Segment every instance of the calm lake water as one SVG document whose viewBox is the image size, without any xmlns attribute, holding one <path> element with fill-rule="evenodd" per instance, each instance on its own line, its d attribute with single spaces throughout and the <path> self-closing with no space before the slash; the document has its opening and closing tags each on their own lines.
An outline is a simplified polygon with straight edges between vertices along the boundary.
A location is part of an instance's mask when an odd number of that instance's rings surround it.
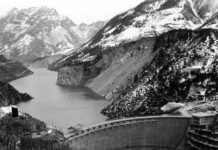
<svg viewBox="0 0 218 150">
<path fill-rule="evenodd" d="M 28 113 L 37 118 L 47 123 L 47 124 L 55 126 L 60 129 L 65 133 L 67 133 L 67 128 L 79 124 L 86 126 L 88 126 L 102 122 L 106 120 L 104 116 L 100 114 L 101 109 L 108 105 L 109 103 L 108 101 L 104 100 L 92 92 L 90 89 L 82 87 L 61 87 L 56 85 L 57 73 L 55 72 L 49 71 L 45 69 L 31 69 L 34 73 L 33 75 L 10 82 L 15 88 L 21 92 L 25 92 L 31 95 L 31 96 L 35 98 L 28 102 L 23 102 L 18 105 L 20 111 Z"/>
</svg>

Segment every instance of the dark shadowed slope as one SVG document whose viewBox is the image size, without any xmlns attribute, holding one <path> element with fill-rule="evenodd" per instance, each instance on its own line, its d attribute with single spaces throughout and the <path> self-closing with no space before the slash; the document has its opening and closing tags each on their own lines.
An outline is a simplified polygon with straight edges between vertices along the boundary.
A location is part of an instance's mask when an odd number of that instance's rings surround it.
<svg viewBox="0 0 218 150">
<path fill-rule="evenodd" d="M 160 109 L 162 106 L 169 102 L 188 102 L 200 100 L 209 100 L 218 94 L 218 54 L 217 47 L 218 49 L 218 30 L 206 29 L 204 30 L 196 31 L 184 30 L 172 31 L 164 34 L 158 37 L 153 51 L 159 51 L 152 63 L 147 67 L 137 76 L 137 80 L 132 79 L 128 86 L 117 90 L 120 96 L 101 112 L 111 118 L 147 115 L 158 114 L 162 113 Z"/>
<path fill-rule="evenodd" d="M 33 73 L 33 72 L 28 69 L 22 64 L 17 61 L 14 61 L 6 59 L 4 56 L 0 55 L 0 81 L 4 81 L 7 82 L 23 77 L 27 76 Z"/>
</svg>

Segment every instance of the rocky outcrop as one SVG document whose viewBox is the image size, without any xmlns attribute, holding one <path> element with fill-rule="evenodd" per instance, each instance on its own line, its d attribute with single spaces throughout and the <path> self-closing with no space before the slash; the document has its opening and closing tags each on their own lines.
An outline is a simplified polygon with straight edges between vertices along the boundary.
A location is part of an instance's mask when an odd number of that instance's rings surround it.
<svg viewBox="0 0 218 150">
<path fill-rule="evenodd" d="M 101 52 L 95 49 L 89 53 L 84 56 L 83 53 L 79 53 L 78 56 L 74 56 L 79 58 L 71 61 L 65 61 L 60 65 L 66 66 L 59 69 L 58 77 L 57 82 L 60 85 L 81 85 L 90 87 L 94 91 L 102 96 L 109 98 L 113 95 L 113 99 L 118 96 L 114 93 L 113 93 L 114 89 L 122 87 L 126 85 L 132 77 L 136 75 L 141 72 L 141 68 L 147 64 L 149 64 L 152 59 L 155 55 L 152 50 L 156 38 L 145 38 L 140 40 L 126 44 L 120 46 L 113 49 L 109 49 Z M 79 68 L 79 72 L 77 68 Z M 81 76 L 81 72 L 83 72 Z M 68 62 L 65 64 L 63 63 Z"/>
<path fill-rule="evenodd" d="M 23 77 L 27 76 L 32 74 L 33 72 L 28 69 L 22 64 L 16 61 L 12 61 L 5 58 L 4 56 L 0 55 L 0 81 L 3 81 L 7 82 Z"/>
<path fill-rule="evenodd" d="M 82 66 L 69 67 L 67 66 L 62 68 L 58 71 L 58 76 L 57 83 L 58 85 L 73 86 L 81 85 L 82 84 L 82 80 L 84 75 L 84 71 Z"/>
<path fill-rule="evenodd" d="M 21 93 L 19 92 L 13 87 L 7 83 L 0 81 L 0 107 L 3 106 L 15 105 L 16 104 L 23 101 L 28 101 L 28 100 L 32 99 L 32 97 L 26 93 Z"/>
</svg>

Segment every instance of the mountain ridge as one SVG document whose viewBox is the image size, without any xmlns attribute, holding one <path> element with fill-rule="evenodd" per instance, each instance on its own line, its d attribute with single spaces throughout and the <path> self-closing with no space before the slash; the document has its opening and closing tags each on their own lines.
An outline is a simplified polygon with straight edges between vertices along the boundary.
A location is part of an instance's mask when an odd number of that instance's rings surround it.
<svg viewBox="0 0 218 150">
<path fill-rule="evenodd" d="M 28 8 L 19 10 L 15 8 L 10 11 L 2 17 L 0 19 L 1 28 L 0 33 L 1 36 L 0 41 L 0 53 L 10 59 L 30 63 L 36 59 L 54 55 L 56 55 L 56 53 L 63 54 L 67 53 L 81 46 L 88 38 L 92 37 L 95 32 L 104 25 L 104 21 L 100 26 L 91 27 L 87 26 L 86 31 L 90 32 L 88 36 L 84 33 L 78 33 L 72 30 L 72 28 L 79 28 L 72 20 L 65 16 L 61 16 L 55 9 L 46 7 L 32 7 Z M 83 35 L 85 36 L 80 36 L 80 34 Z"/>
<path fill-rule="evenodd" d="M 57 84 L 71 86 L 80 85 L 87 86 L 97 93 L 114 102 L 101 112 L 109 118 L 126 117 L 140 114 L 142 112 L 134 113 L 134 109 L 139 110 L 134 107 L 130 108 L 126 105 L 135 106 L 135 101 L 139 107 L 141 103 L 145 103 L 141 109 L 148 112 L 143 112 L 143 115 L 157 114 L 161 113 L 160 107 L 167 102 L 163 101 L 158 102 L 157 100 L 148 99 L 148 106 L 144 100 L 137 101 L 138 97 L 131 99 L 128 104 L 128 94 L 132 93 L 128 88 L 134 88 L 135 85 L 129 84 L 132 82 L 139 84 L 146 83 L 148 78 L 144 80 L 140 80 L 140 74 L 143 74 L 156 60 L 159 56 L 162 64 L 167 63 L 167 57 L 171 57 L 170 53 L 168 54 L 162 50 L 157 50 L 159 42 L 168 51 L 170 46 L 179 52 L 170 51 L 176 56 L 180 55 L 182 58 L 188 58 L 187 64 L 196 61 L 194 56 L 192 59 L 185 55 L 181 55 L 180 52 L 188 53 L 188 48 L 182 48 L 183 45 L 194 46 L 200 50 L 196 53 L 200 53 L 214 57 L 211 61 L 216 62 L 216 57 L 217 53 L 213 55 L 207 51 L 211 51 L 211 45 L 216 41 L 218 25 L 216 13 L 218 5 L 214 0 L 208 1 L 202 0 L 198 1 L 194 0 L 146 0 L 136 7 L 114 17 L 87 43 L 81 48 L 79 52 L 67 56 L 53 64 L 51 68 L 58 71 L 58 75 Z M 207 62 L 209 66 L 213 68 L 214 64 L 209 63 L 207 58 L 201 60 Z M 174 67 L 174 71 L 178 73 L 181 68 Z M 166 56 L 162 62 L 160 53 Z M 153 66 L 153 71 L 157 71 L 160 69 Z M 158 89 L 165 85 L 161 86 L 152 85 Z M 162 37 L 166 44 L 162 43 L 160 37 Z M 158 106 L 152 108 L 150 104 Z M 150 72 L 149 75 L 158 73 Z M 215 43 L 212 47 L 218 47 Z M 196 72 L 201 76 L 202 72 Z M 182 97 L 178 101 L 183 102 Z M 151 88 L 148 92 L 155 90 Z M 161 83 L 154 79 L 154 82 Z M 167 92 L 171 91 L 166 87 Z M 194 100 L 199 99 L 198 95 Z M 187 86 L 188 89 L 193 87 Z M 177 92 L 182 93 L 179 89 Z M 213 37 L 210 33 L 214 33 Z M 208 37 L 207 41 L 204 37 Z M 202 35 L 204 39 L 199 36 Z M 177 39 L 181 41 L 174 41 Z M 211 72 L 210 75 L 214 77 Z M 147 99 L 142 96 L 141 98 Z M 148 109 L 150 107 L 153 109 Z"/>
<path fill-rule="evenodd" d="M 153 1 L 147 0 L 140 4 L 136 7 L 116 16 L 102 29 L 102 33 L 98 33 L 104 35 L 99 35 L 101 40 L 100 42 L 98 37 L 92 39 L 92 41 L 85 46 L 89 47 L 93 47 L 99 44 L 104 48 L 108 46 L 113 46 L 126 41 L 123 40 L 131 41 L 138 38 L 159 35 L 170 30 L 170 28 L 177 29 L 185 28 L 190 29 L 195 29 L 201 25 L 200 22 L 205 20 L 209 17 L 207 9 L 203 10 L 203 6 L 208 4 L 203 0 L 199 1 L 191 0 L 157 0 Z M 218 9 L 209 9 L 214 13 Z M 218 4 L 216 2 L 214 7 L 218 8 Z M 128 37 L 128 32 L 132 34 L 131 37 Z M 112 33 L 113 37 L 109 38 Z M 168 17 L 164 17 L 165 14 Z M 164 22 L 162 26 L 161 22 Z M 133 37 L 135 31 L 135 37 Z M 200 5 L 206 3 L 202 6 Z M 199 8 L 199 10 L 195 9 Z"/>
<path fill-rule="evenodd" d="M 127 43 L 133 42 L 139 40 L 144 37 L 154 37 L 171 30 L 184 29 L 197 29 L 213 16 L 208 16 L 208 11 L 212 10 L 212 15 L 217 9 L 205 9 L 199 4 L 203 4 L 207 6 L 211 3 L 207 3 L 203 0 L 199 1 L 191 0 L 172 0 L 174 1 L 166 0 L 156 0 L 154 1 L 150 0 L 146 0 L 137 6 L 123 13 L 116 16 L 109 21 L 91 40 L 82 47 L 79 51 L 83 51 L 75 54 L 69 55 L 58 61 L 52 65 L 51 69 L 56 70 L 62 66 L 68 65 L 71 62 L 75 60 L 81 62 L 88 59 L 91 61 L 96 58 L 97 54 L 106 53 L 105 50 L 110 50 L 117 47 L 124 45 Z M 130 36 L 123 37 L 123 40 L 119 41 L 118 37 L 125 35 L 125 33 Z M 204 14 L 201 14 L 202 18 L 199 18 L 200 12 L 202 12 L 202 8 L 204 10 Z M 212 20 L 215 20 L 215 23 L 212 25 L 216 25 L 216 17 Z M 148 34 L 143 35 L 146 31 Z M 215 6 L 218 6 L 217 2 Z M 207 26 L 208 24 L 203 25 Z M 195 5 L 196 9 L 194 9 Z M 202 21 L 204 18 L 204 22 Z M 208 28 L 212 26 L 210 25 Z M 154 26 L 151 28 L 149 27 Z M 136 38 L 132 37 L 135 36 Z"/>
<path fill-rule="evenodd" d="M 93 49 L 98 49 L 105 50 L 116 47 L 123 44 L 136 41 L 144 37 L 154 37 L 171 30 L 180 29 L 192 29 L 211 28 L 217 28 L 217 17 L 212 15 L 217 12 L 218 4 L 217 2 L 214 3 L 213 8 L 207 8 L 208 6 L 212 6 L 212 2 L 214 2 L 214 0 L 207 1 L 203 0 L 198 1 L 194 0 L 146 0 L 137 6 L 116 16 L 106 23 L 106 25 L 88 42 L 80 48 L 83 52 L 88 53 L 88 49 L 92 50 Z M 68 56 L 59 61 L 63 62 L 64 60 L 71 59 L 69 54 Z M 72 55 L 72 59 L 74 59 L 74 52 Z M 58 61 L 56 64 L 58 65 Z M 206 8 L 202 7 L 205 6 Z"/>
</svg>

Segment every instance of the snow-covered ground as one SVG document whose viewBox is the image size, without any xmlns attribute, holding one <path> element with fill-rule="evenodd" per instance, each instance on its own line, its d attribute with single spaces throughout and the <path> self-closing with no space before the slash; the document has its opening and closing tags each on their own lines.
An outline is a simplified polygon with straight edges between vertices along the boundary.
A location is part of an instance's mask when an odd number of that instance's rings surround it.
<svg viewBox="0 0 218 150">
<path fill-rule="evenodd" d="M 103 33 L 102 31 L 103 38 L 99 39 L 97 43 L 87 43 L 86 46 L 94 47 L 97 46 L 102 46 L 103 48 L 112 47 L 119 45 L 119 44 L 137 40 L 142 37 L 153 37 L 169 31 L 175 29 L 189 29 L 193 30 L 198 28 L 205 22 L 214 15 L 215 8 L 218 8 L 218 4 L 216 3 L 212 7 L 211 3 L 200 0 L 200 2 L 196 2 L 195 0 L 180 0 L 177 4 L 173 4 L 178 2 L 173 2 L 171 7 L 167 8 L 163 5 L 171 5 L 169 1 L 165 0 L 160 0 L 158 1 L 148 2 L 141 6 L 141 11 L 137 7 L 129 10 L 122 14 L 117 18 L 117 22 L 115 26 L 109 22 L 109 24 L 105 27 Z M 202 7 L 206 7 L 208 5 L 211 7 L 206 11 L 210 11 L 210 16 L 208 12 L 202 16 L 200 16 L 201 12 L 200 13 Z M 217 29 L 217 25 L 212 24 L 204 27 L 204 28 L 208 28 L 208 27 Z M 125 24 L 126 21 L 128 21 L 128 25 Z M 125 19 L 129 17 L 131 20 Z M 121 31 L 122 32 L 116 32 L 114 31 Z M 198 7 L 196 6 L 202 4 Z"/>
<path fill-rule="evenodd" d="M 210 102 L 206 101 L 196 101 L 198 102 L 182 103 L 178 103 L 172 102 L 165 105 L 160 109 L 165 112 L 170 112 L 168 111 L 174 110 L 174 112 L 181 114 L 183 116 L 189 117 L 192 116 L 208 116 L 212 115 L 213 116 L 217 114 L 218 110 L 218 101 L 214 101 Z"/>
</svg>

